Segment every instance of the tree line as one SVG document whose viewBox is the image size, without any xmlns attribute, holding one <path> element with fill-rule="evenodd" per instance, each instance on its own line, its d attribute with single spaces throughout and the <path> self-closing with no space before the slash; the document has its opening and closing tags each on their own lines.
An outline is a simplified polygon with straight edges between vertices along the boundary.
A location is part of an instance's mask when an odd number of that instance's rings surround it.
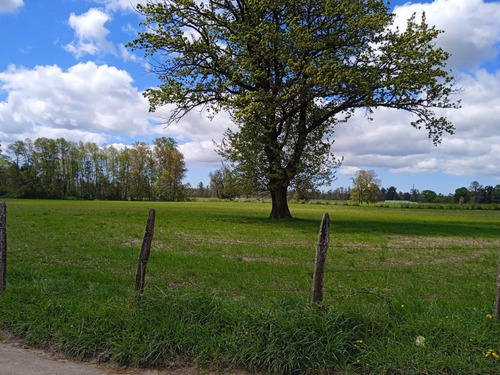
<svg viewBox="0 0 500 375">
<path fill-rule="evenodd" d="M 0 196 L 11 196 L 23 198 L 82 199 L 123 200 L 159 200 L 176 201 L 185 199 L 186 195 L 185 187 L 182 182 L 187 170 L 185 166 L 184 157 L 178 149 L 175 140 L 166 137 L 156 138 L 151 145 L 145 142 L 136 142 L 130 147 L 118 148 L 113 146 L 99 147 L 96 143 L 72 142 L 63 138 L 53 139 L 42 137 L 33 141 L 29 139 L 16 141 L 8 146 L 5 155 L 0 148 Z"/>
<path fill-rule="evenodd" d="M 424 203 L 454 203 L 463 204 L 465 203 L 478 204 L 500 203 L 500 185 L 492 186 L 491 185 L 485 186 L 476 181 L 471 182 L 469 187 L 461 187 L 456 189 L 454 194 L 446 195 L 438 194 L 431 190 L 424 190 L 421 192 L 417 189 L 413 188 L 410 192 L 403 193 L 398 191 L 394 185 L 386 189 L 380 187 L 381 182 L 377 177 L 374 171 L 359 170 L 353 180 L 353 186 L 349 191 L 349 200 L 359 203 L 369 203 L 381 201 L 404 201 Z"/>
<path fill-rule="evenodd" d="M 196 187 L 182 183 L 187 171 L 183 156 L 174 140 L 166 137 L 156 138 L 151 145 L 145 142 L 136 142 L 130 147 L 118 148 L 111 146 L 101 147 L 94 143 L 70 142 L 63 138 L 51 139 L 41 137 L 32 142 L 29 138 L 9 145 L 5 153 L 0 149 L 0 195 L 21 198 L 79 199 L 124 200 L 153 200 L 180 201 L 192 198 L 215 198 L 231 200 L 241 197 L 270 198 L 269 192 L 264 189 L 257 189 L 237 170 L 225 166 L 210 173 L 208 186 L 199 181 Z M 349 187 L 339 187 L 321 192 L 311 179 L 295 179 L 287 198 L 294 201 L 324 200 L 351 201 L 361 204 L 385 201 L 406 201 L 424 203 L 469 203 L 476 204 L 500 203 L 500 185 L 482 185 L 476 181 L 471 182 L 470 186 L 457 188 L 454 194 L 445 195 L 429 190 L 412 189 L 408 192 L 401 192 L 394 186 L 382 187 L 374 171 L 359 170 L 352 179 L 353 185 Z"/>
<path fill-rule="evenodd" d="M 349 187 L 339 187 L 325 191 L 319 190 L 313 181 L 305 179 L 296 179 L 288 193 L 288 199 L 303 202 L 313 200 L 351 201 L 359 204 L 389 201 L 401 201 L 421 203 L 464 203 L 479 204 L 500 203 L 500 185 L 493 186 L 489 185 L 484 186 L 476 181 L 471 182 L 470 186 L 457 188 L 454 194 L 443 195 L 428 189 L 421 191 L 413 187 L 409 192 L 401 192 L 396 186 L 382 187 L 381 182 L 374 171 L 359 170 L 352 179 L 353 185 Z M 251 191 L 238 171 L 225 166 L 210 174 L 210 184 L 205 190 L 201 182 L 201 188 L 190 189 L 189 196 L 195 196 L 216 197 L 222 199 L 233 199 L 243 196 L 270 198 L 266 191 Z"/>
</svg>

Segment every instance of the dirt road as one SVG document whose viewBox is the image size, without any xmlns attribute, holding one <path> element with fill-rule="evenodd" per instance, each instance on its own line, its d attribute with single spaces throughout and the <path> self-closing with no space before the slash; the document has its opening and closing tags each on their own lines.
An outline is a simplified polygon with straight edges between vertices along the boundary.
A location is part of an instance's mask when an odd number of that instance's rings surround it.
<svg viewBox="0 0 500 375">
<path fill-rule="evenodd" d="M 52 357 L 46 353 L 41 351 L 24 349 L 20 346 L 4 343 L 0 343 L 0 374 L 3 375 L 107 375 L 107 372 L 97 367 L 90 364 L 75 363 L 62 360 Z"/>
<path fill-rule="evenodd" d="M 217 375 L 221 373 L 203 370 L 193 367 L 182 367 L 172 366 L 172 368 L 159 370 L 127 368 L 123 368 L 115 365 L 99 364 L 77 362 L 66 359 L 59 355 L 45 351 L 25 347 L 21 342 L 8 338 L 5 333 L 0 335 L 0 375 Z M 223 372 L 223 374 L 231 375 L 250 375 L 248 372 Z"/>
</svg>

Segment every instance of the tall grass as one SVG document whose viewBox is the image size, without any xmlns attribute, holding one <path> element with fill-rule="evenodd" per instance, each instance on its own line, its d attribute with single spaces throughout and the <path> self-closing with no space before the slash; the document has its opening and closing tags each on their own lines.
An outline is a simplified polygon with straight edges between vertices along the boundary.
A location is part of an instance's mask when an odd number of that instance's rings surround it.
<svg viewBox="0 0 500 375">
<path fill-rule="evenodd" d="M 494 299 L 500 221 L 497 212 L 484 210 L 429 210 L 406 208 L 293 205 L 294 220 L 274 221 L 267 219 L 269 204 L 215 202 L 168 203 L 43 201 L 8 200 L 8 289 L 0 298 L 0 326 L 25 339 L 27 344 L 55 349 L 75 358 L 108 361 L 137 366 L 162 366 L 188 363 L 215 369 L 237 368 L 281 374 L 351 373 L 396 374 L 446 373 L 453 374 L 497 374 L 500 362 L 493 354 L 500 354 L 500 324 L 491 318 Z M 309 303 L 316 242 L 321 218 L 326 210 L 331 216 L 331 240 L 325 276 L 325 299 L 320 308 Z M 147 270 L 145 295 L 141 298 L 135 295 L 134 285 L 137 260 L 149 208 L 157 209 L 153 247 Z M 417 344 L 417 336 L 425 337 L 425 342 Z"/>
</svg>

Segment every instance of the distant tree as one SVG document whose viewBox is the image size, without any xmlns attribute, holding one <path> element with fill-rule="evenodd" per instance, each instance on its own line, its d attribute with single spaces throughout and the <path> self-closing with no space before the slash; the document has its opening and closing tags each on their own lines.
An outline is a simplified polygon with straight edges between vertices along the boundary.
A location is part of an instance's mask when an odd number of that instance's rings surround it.
<svg viewBox="0 0 500 375">
<path fill-rule="evenodd" d="M 492 190 L 491 195 L 491 202 L 494 203 L 499 204 L 500 202 L 500 185 L 496 185 Z"/>
<path fill-rule="evenodd" d="M 493 190 L 493 186 L 489 186 L 489 185 L 481 189 L 480 196 L 480 203 L 484 203 L 487 204 L 492 203 L 491 199 L 491 195 Z"/>
<path fill-rule="evenodd" d="M 411 200 L 411 196 L 412 196 L 410 192 L 399 192 L 399 196 L 400 196 L 402 200 L 406 201 L 410 201 Z"/>
<path fill-rule="evenodd" d="M 304 201 L 306 202 L 312 199 L 317 192 L 316 186 L 311 179 L 306 176 L 297 176 L 294 180 L 293 186 L 294 192 L 293 199 L 300 201 Z"/>
<path fill-rule="evenodd" d="M 109 184 L 107 195 L 108 199 L 117 200 L 122 199 L 121 194 L 122 185 L 119 178 L 120 164 L 119 158 L 120 152 L 117 148 L 113 146 L 106 147 L 107 163 L 107 172 L 108 176 Z"/>
<path fill-rule="evenodd" d="M 333 198 L 331 199 L 338 200 L 344 200 L 346 201 L 350 199 L 350 193 L 348 188 L 342 187 L 338 187 L 340 188 L 336 188 L 333 192 Z"/>
<path fill-rule="evenodd" d="M 60 198 L 62 195 L 59 189 L 58 168 L 60 160 L 60 154 L 55 140 L 42 137 L 36 139 L 34 143 L 34 151 L 33 155 L 35 168 L 37 172 L 38 182 L 36 185 L 37 192 L 38 197 L 51 198 Z"/>
<path fill-rule="evenodd" d="M 242 192 L 241 185 L 241 181 L 239 181 L 236 171 L 232 170 L 226 166 L 223 166 L 222 168 L 210 173 L 209 175 L 210 179 L 210 189 L 213 196 L 222 199 L 227 199 L 232 200 L 239 196 Z"/>
<path fill-rule="evenodd" d="M 183 155 L 176 147 L 176 143 L 172 138 L 163 137 L 154 139 L 153 146 L 153 163 L 155 171 L 156 182 L 155 183 L 157 198 L 164 200 L 175 201 L 183 200 L 185 197 L 185 190 L 182 181 L 187 171 Z"/>
<path fill-rule="evenodd" d="M 483 187 L 480 183 L 476 181 L 472 181 L 469 187 L 469 191 L 470 195 L 469 194 L 470 199 L 470 203 L 480 203 L 481 199 L 481 191 Z"/>
<path fill-rule="evenodd" d="M 349 189 L 344 187 L 340 187 L 333 189 L 335 190 L 330 189 L 327 191 L 322 191 L 316 190 L 313 197 L 314 199 L 333 200 L 349 200 Z"/>
<path fill-rule="evenodd" d="M 440 193 L 441 194 L 438 194 L 436 201 L 436 203 L 453 203 L 454 199 L 454 195 L 452 194 L 444 195 Z"/>
<path fill-rule="evenodd" d="M 419 190 L 414 188 L 412 188 L 410 192 L 410 199 L 408 199 L 412 202 L 420 202 L 421 198 L 421 194 Z"/>
<path fill-rule="evenodd" d="M 373 170 L 368 171 L 364 170 L 359 170 L 361 171 L 356 172 L 356 176 L 352 179 L 353 183 L 353 187 L 350 192 L 350 196 L 352 201 L 358 202 L 360 204 L 364 202 L 369 203 L 378 201 L 380 196 L 380 190 L 379 188 L 380 180 L 376 178 L 377 176 Z"/>
<path fill-rule="evenodd" d="M 387 190 L 384 197 L 384 200 L 400 200 L 400 197 L 395 186 L 390 186 Z"/>
<path fill-rule="evenodd" d="M 3 152 L 1 142 L 0 144 L 0 160 L 4 160 L 4 161 L 8 160 L 7 154 L 6 156 Z M 4 163 L 3 165 L 5 165 Z"/>
<path fill-rule="evenodd" d="M 433 109 L 457 107 L 450 97 L 454 92 L 453 80 L 445 66 L 449 55 L 434 43 L 440 31 L 427 25 L 425 19 L 409 18 L 404 32 L 393 28 L 394 16 L 385 0 L 312 0 L 308 1 L 268 0 L 183 1 L 165 0 L 138 4 L 138 10 L 144 17 L 142 23 L 147 29 L 128 46 L 143 50 L 152 60 L 150 64 L 162 83 L 145 91 L 152 111 L 166 104 L 174 104 L 174 110 L 168 120 L 175 121 L 196 108 L 205 107 L 212 111 L 227 110 L 240 128 L 237 132 L 228 130 L 219 152 L 251 180 L 256 179 L 265 185 L 272 198 L 271 218 L 291 217 L 287 201 L 287 190 L 298 175 L 305 175 L 318 184 L 328 182 L 335 164 L 329 139 L 337 123 L 346 121 L 360 108 L 370 114 L 373 108 L 385 107 L 408 111 L 417 117 L 412 125 L 417 128 L 425 127 L 436 144 L 445 132 L 452 133 L 453 128 L 449 121 L 436 115 Z"/>
<path fill-rule="evenodd" d="M 2 153 L 1 144 L 0 142 L 0 196 L 1 196 L 5 195 L 8 191 L 7 180 L 6 176 L 9 164 L 7 160 L 7 157 Z"/>
<path fill-rule="evenodd" d="M 128 149 L 130 161 L 130 184 L 129 197 L 136 200 L 152 199 L 153 169 L 153 159 L 151 150 L 149 146 L 146 142 L 135 142 L 132 147 Z"/>
<path fill-rule="evenodd" d="M 200 181 L 197 186 L 196 191 L 196 195 L 199 197 L 207 197 L 207 191 L 209 191 L 209 189 L 205 188 L 205 187 L 202 181 Z"/>
<path fill-rule="evenodd" d="M 422 202 L 427 203 L 433 203 L 435 202 L 437 198 L 437 194 L 434 191 L 430 190 L 423 190 L 421 194 Z"/>
<path fill-rule="evenodd" d="M 469 190 L 465 187 L 460 187 L 462 188 L 457 188 L 455 191 L 454 198 L 454 202 L 457 203 L 463 204 L 464 203 L 468 203 L 470 200 L 470 194 Z"/>
</svg>

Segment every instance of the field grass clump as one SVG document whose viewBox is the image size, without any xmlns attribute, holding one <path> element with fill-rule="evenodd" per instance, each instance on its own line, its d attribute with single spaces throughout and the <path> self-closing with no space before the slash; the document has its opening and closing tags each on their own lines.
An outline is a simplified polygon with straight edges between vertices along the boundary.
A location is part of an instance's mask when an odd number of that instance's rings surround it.
<svg viewBox="0 0 500 375">
<path fill-rule="evenodd" d="M 203 202 L 167 203 L 46 201 L 8 200 L 9 267 L 7 292 L 0 296 L 0 327 L 25 340 L 27 345 L 50 348 L 70 357 L 120 363 L 124 365 L 161 367 L 191 365 L 217 370 L 236 369 L 283 374 L 351 373 L 356 374 L 497 374 L 500 363 L 500 324 L 492 317 L 498 257 L 499 219 L 494 210 L 449 210 L 389 207 L 292 205 L 295 219 L 276 221 L 268 220 L 269 203 Z M 325 300 L 320 307 L 309 303 L 316 244 L 320 221 L 326 208 L 331 216 L 331 240 L 324 280 Z M 140 297 L 135 294 L 135 272 L 148 212 L 152 206 L 157 210 L 153 247 L 147 270 L 145 295 Z"/>
</svg>

